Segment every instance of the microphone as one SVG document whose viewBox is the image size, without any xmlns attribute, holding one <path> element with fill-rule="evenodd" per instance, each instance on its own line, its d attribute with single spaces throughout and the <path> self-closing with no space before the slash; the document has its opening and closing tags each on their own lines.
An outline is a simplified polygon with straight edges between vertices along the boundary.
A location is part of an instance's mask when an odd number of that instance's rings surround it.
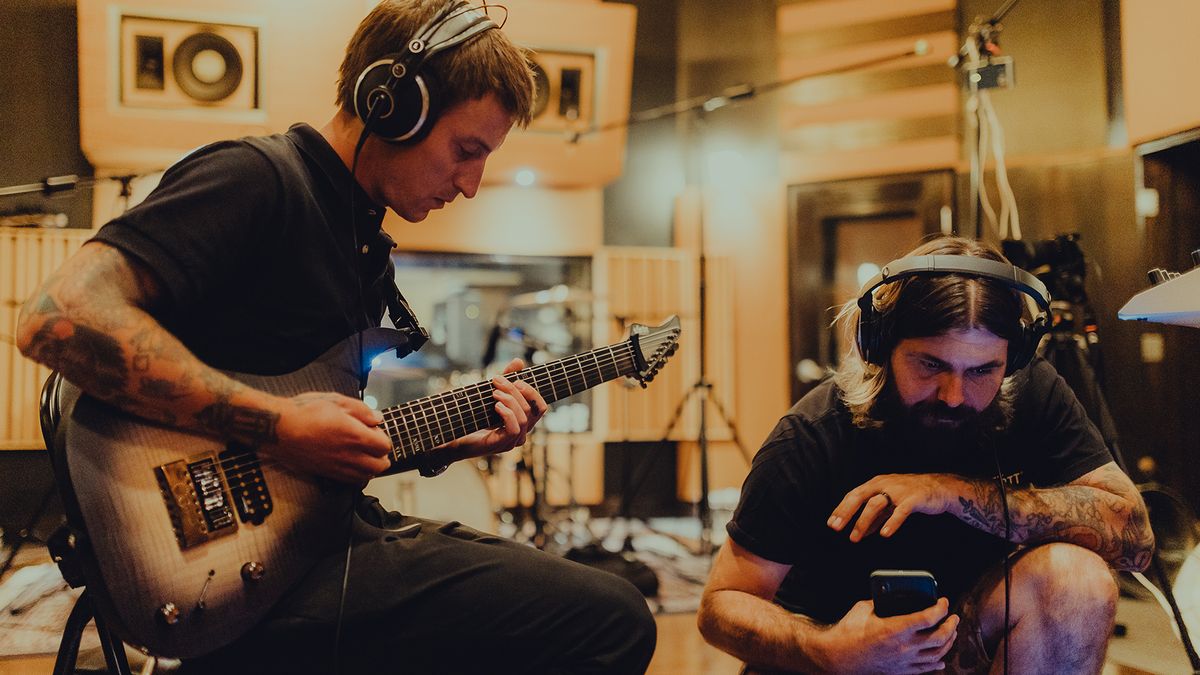
<svg viewBox="0 0 1200 675">
<path fill-rule="evenodd" d="M 498 321 L 492 328 L 489 334 L 485 349 L 482 358 L 482 363 L 481 367 L 485 368 L 492 363 L 496 355 L 497 347 L 501 331 L 501 327 Z"/>
</svg>

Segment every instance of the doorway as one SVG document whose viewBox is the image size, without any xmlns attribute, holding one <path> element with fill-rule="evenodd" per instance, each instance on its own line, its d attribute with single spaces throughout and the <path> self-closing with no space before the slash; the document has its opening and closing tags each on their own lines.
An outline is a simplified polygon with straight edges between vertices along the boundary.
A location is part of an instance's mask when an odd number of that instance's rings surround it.
<svg viewBox="0 0 1200 675">
<path fill-rule="evenodd" d="M 953 230 L 954 174 L 949 170 L 858 179 L 792 186 L 789 190 L 789 328 L 793 399 L 798 399 L 820 380 L 821 373 L 837 364 L 848 345 L 846 336 L 838 335 L 831 324 L 842 304 L 858 296 L 859 287 L 887 262 L 903 254 L 928 236 Z"/>
</svg>

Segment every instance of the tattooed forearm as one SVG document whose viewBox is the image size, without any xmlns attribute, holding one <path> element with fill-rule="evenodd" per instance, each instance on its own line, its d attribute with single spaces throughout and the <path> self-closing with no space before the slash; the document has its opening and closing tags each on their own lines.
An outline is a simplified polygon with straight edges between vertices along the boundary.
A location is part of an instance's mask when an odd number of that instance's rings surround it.
<svg viewBox="0 0 1200 675">
<path fill-rule="evenodd" d="M 249 388 L 200 362 L 143 308 L 155 304 L 159 295 L 153 276 L 108 246 L 87 244 L 59 271 L 52 275 L 23 307 L 18 321 L 17 342 L 24 355 L 54 369 L 89 394 L 146 419 L 239 442 L 268 443 L 276 439 L 275 397 Z"/>
<path fill-rule="evenodd" d="M 52 317 L 47 318 L 35 334 L 28 356 L 33 359 L 61 372 L 70 374 L 73 380 L 95 396 L 109 400 L 124 392 L 130 379 L 121 346 L 117 340 L 110 336 L 85 326 L 76 325 L 64 319 Z"/>
<path fill-rule="evenodd" d="M 1133 485 L 1113 466 L 1098 469 L 1076 483 L 1050 489 L 1012 488 L 1006 490 L 1009 515 L 1008 538 L 1015 543 L 1032 544 L 1054 541 L 1074 543 L 1094 551 L 1118 569 L 1146 569 L 1153 551 L 1153 538 L 1144 504 Z M 1006 535 L 1006 523 L 999 489 L 994 483 L 985 481 L 965 481 L 966 486 L 958 498 L 956 515 L 967 524 L 1000 537 Z"/>
<path fill-rule="evenodd" d="M 268 444 L 278 441 L 276 429 L 280 414 L 269 411 L 245 406 L 233 405 L 225 399 L 201 409 L 195 416 L 201 427 L 216 436 L 233 440 L 253 446 Z"/>
</svg>

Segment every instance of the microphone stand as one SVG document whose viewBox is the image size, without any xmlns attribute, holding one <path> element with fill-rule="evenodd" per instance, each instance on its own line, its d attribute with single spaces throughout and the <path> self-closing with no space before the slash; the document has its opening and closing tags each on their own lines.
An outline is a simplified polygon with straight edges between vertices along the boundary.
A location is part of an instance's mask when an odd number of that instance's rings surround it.
<svg viewBox="0 0 1200 675">
<path fill-rule="evenodd" d="M 969 186 L 969 221 L 974 229 L 974 238 L 983 239 L 982 186 L 984 168 L 981 161 L 980 144 L 981 133 L 977 111 L 980 104 L 979 92 L 983 89 L 1011 86 L 1010 76 L 1012 61 L 1010 57 L 993 57 L 999 50 L 997 39 L 1003 28 L 1001 21 L 1014 7 L 1018 0 L 1008 0 L 987 20 L 978 19 L 970 26 L 967 41 L 952 60 L 952 66 L 962 68 L 967 94 L 964 104 L 968 126 L 968 154 L 970 171 Z M 968 44 L 972 41 L 977 45 L 978 59 L 971 59 Z"/>
<path fill-rule="evenodd" d="M 122 211 L 127 211 L 129 207 L 129 201 L 132 195 L 132 182 L 136 179 L 149 174 L 131 174 L 94 177 L 82 177 L 72 174 L 48 177 L 37 183 L 16 185 L 0 188 L 0 197 L 37 193 L 41 192 L 44 197 L 50 197 L 58 193 L 70 191 L 82 187 L 91 187 L 106 181 L 115 181 L 120 183 L 121 187 L 119 196 L 122 200 Z"/>
</svg>

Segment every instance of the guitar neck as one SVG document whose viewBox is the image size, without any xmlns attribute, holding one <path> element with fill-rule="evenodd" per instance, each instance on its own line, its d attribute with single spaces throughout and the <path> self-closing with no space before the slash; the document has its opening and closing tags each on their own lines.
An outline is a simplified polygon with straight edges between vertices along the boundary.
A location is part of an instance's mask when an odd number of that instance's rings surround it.
<svg viewBox="0 0 1200 675">
<path fill-rule="evenodd" d="M 426 397 L 382 410 L 384 421 L 382 426 L 392 439 L 394 463 L 421 456 L 433 448 L 481 429 L 493 428 L 501 425 L 502 421 L 495 409 L 494 388 L 489 380 L 447 392 Z M 637 366 L 632 344 L 627 341 L 502 375 L 510 381 L 525 381 L 536 389 L 548 404 L 620 377 L 636 373 Z"/>
</svg>

